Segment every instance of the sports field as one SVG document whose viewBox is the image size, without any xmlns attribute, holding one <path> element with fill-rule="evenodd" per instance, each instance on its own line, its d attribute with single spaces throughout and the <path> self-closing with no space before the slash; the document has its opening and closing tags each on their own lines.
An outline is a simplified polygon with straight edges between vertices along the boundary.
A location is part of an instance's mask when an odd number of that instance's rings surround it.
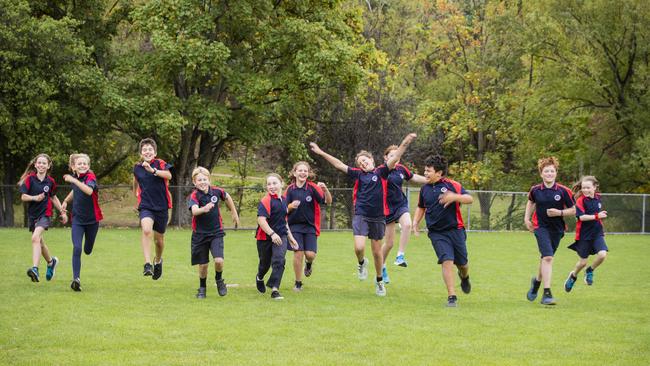
<svg viewBox="0 0 650 366">
<path fill-rule="evenodd" d="M 255 289 L 257 254 L 252 231 L 227 232 L 225 282 L 232 284 L 226 297 L 219 297 L 213 284 L 214 268 L 210 266 L 208 299 L 195 300 L 198 278 L 190 263 L 189 242 L 190 230 L 168 230 L 163 277 L 158 282 L 142 276 L 142 255 L 139 243 L 139 231 L 132 229 L 100 229 L 93 255 L 82 257 L 82 293 L 74 293 L 70 288 L 72 248 L 69 229 L 51 229 L 44 238 L 61 263 L 52 282 L 44 281 L 45 265 L 41 265 L 41 283 L 31 283 L 25 273 L 30 264 L 29 233 L 24 229 L 0 229 L 0 364 L 69 365 L 133 364 L 178 365 L 214 364 L 231 365 L 334 365 L 405 365 L 420 364 L 523 365 L 647 365 L 650 359 L 650 286 L 646 269 L 650 260 L 650 236 L 624 235 L 606 237 L 611 256 L 595 273 L 595 286 L 587 287 L 581 279 L 570 294 L 563 292 L 563 281 L 578 257 L 565 247 L 572 241 L 567 233 L 556 256 L 553 290 L 559 304 L 553 308 L 526 301 L 525 294 L 537 264 L 537 248 L 531 233 L 468 233 L 468 241 L 473 289 L 470 295 L 459 294 L 459 308 L 445 308 L 446 296 L 435 256 L 425 234 L 413 239 L 407 251 L 408 269 L 394 266 L 390 257 L 388 295 L 384 298 L 376 297 L 372 280 L 358 281 L 350 232 L 323 233 L 313 275 L 306 280 L 302 293 L 292 292 L 294 273 L 288 261 L 282 286 L 284 301 L 271 301 L 269 294 L 261 295 Z"/>
</svg>

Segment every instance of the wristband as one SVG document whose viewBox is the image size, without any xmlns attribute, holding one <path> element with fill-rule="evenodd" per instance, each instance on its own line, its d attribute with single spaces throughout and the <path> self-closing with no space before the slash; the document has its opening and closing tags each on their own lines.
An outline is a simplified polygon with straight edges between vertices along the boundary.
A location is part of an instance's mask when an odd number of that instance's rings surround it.
<svg viewBox="0 0 650 366">
<path fill-rule="evenodd" d="M 270 234 L 268 235 L 271 237 L 276 234 L 274 231 Z"/>
<path fill-rule="evenodd" d="M 155 168 L 153 168 L 153 175 L 156 176 L 157 176 L 157 171 L 159 171 Z"/>
</svg>

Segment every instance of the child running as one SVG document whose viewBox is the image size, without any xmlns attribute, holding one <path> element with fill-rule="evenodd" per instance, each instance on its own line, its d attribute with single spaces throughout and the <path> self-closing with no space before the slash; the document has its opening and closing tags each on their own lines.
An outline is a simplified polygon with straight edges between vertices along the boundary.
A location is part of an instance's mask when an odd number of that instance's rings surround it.
<svg viewBox="0 0 650 366">
<path fill-rule="evenodd" d="M 552 266 L 555 253 L 564 234 L 566 227 L 563 217 L 575 215 L 574 201 L 570 189 L 556 182 L 559 163 L 555 157 L 547 157 L 538 160 L 538 170 L 542 179 L 542 183 L 532 187 L 529 193 L 525 213 L 524 222 L 529 231 L 535 234 L 541 258 L 537 275 L 531 279 L 531 286 L 527 294 L 527 300 L 535 301 L 540 285 L 544 286 L 541 304 L 546 305 L 556 305 L 556 300 L 552 297 L 551 288 Z"/>
<path fill-rule="evenodd" d="M 141 244 L 145 261 L 143 273 L 144 276 L 152 276 L 152 280 L 157 280 L 162 276 L 163 266 L 162 256 L 164 248 L 164 235 L 168 221 L 168 211 L 172 206 L 171 195 L 168 188 L 169 181 L 172 177 L 170 170 L 171 164 L 156 158 L 157 150 L 157 143 L 152 138 L 144 138 L 139 144 L 142 161 L 134 166 L 134 192 L 137 199 L 140 223 L 142 228 Z M 154 264 L 152 267 L 151 252 L 152 237 L 155 244 L 155 253 Z"/>
<path fill-rule="evenodd" d="M 387 161 L 385 166 L 375 168 L 374 160 L 372 154 L 364 150 L 358 153 L 355 159 L 358 168 L 351 168 L 340 160 L 325 152 L 315 143 L 310 143 L 312 151 L 324 158 L 337 169 L 345 173 L 354 181 L 353 202 L 354 206 L 353 229 L 355 253 L 358 261 L 357 271 L 359 280 L 365 280 L 367 276 L 367 260 L 364 256 L 366 239 L 370 238 L 376 274 L 376 296 L 386 296 L 385 284 L 382 275 L 383 261 L 381 246 L 385 231 L 385 218 L 389 213 L 386 200 L 387 190 L 387 177 L 403 154 L 410 143 L 416 138 L 416 134 L 412 133 L 406 136 L 392 157 Z"/>
<path fill-rule="evenodd" d="M 317 251 L 317 238 L 320 234 L 321 220 L 321 204 L 331 204 L 332 196 L 325 184 L 321 182 L 313 183 L 315 176 L 309 164 L 303 160 L 295 163 L 291 172 L 291 183 L 285 191 L 284 198 L 288 204 L 288 221 L 291 232 L 300 247 L 294 251 L 293 267 L 295 274 L 295 282 L 294 291 L 302 291 L 302 274 L 306 277 L 311 276 Z M 303 271 L 303 257 L 306 261 Z"/>
<path fill-rule="evenodd" d="M 200 285 L 197 292 L 196 297 L 203 300 L 206 296 L 206 284 L 210 251 L 213 257 L 215 268 L 215 280 L 219 296 L 227 295 L 227 285 L 222 277 L 224 262 L 224 229 L 219 207 L 219 203 L 225 201 L 231 214 L 235 227 L 239 227 L 239 218 L 233 201 L 230 195 L 220 188 L 210 185 L 210 173 L 205 167 L 196 167 L 192 173 L 192 180 L 196 188 L 190 195 L 188 205 L 192 215 L 191 261 L 192 265 L 198 265 Z"/>
<path fill-rule="evenodd" d="M 46 154 L 40 154 L 31 160 L 18 183 L 22 202 L 28 202 L 28 220 L 29 230 L 32 234 L 32 267 L 27 270 L 27 276 L 34 282 L 40 282 L 39 267 L 41 255 L 47 262 L 46 280 L 49 281 L 54 277 L 56 268 L 58 264 L 58 258 L 50 255 L 49 247 L 44 242 L 43 235 L 50 225 L 53 213 L 52 205 L 61 213 L 61 221 L 65 224 L 67 220 L 66 213 L 55 194 L 57 186 L 53 178 L 48 175 L 52 165 L 52 159 Z"/>
<path fill-rule="evenodd" d="M 256 233 L 257 245 L 259 261 L 256 279 L 256 287 L 260 293 L 266 293 L 264 277 L 271 267 L 272 271 L 266 284 L 271 290 L 271 299 L 276 300 L 284 299 L 279 290 L 285 266 L 285 257 L 288 242 L 294 250 L 300 249 L 291 232 L 287 222 L 288 207 L 281 195 L 283 182 L 281 177 L 276 173 L 267 174 L 266 181 L 267 194 L 260 201 L 258 207 L 258 227 Z"/>
<path fill-rule="evenodd" d="M 80 281 L 82 242 L 85 236 L 85 242 L 83 246 L 83 251 L 89 256 L 92 252 L 99 227 L 99 223 L 103 217 L 102 212 L 98 203 L 98 192 L 99 188 L 95 174 L 90 169 L 90 159 L 88 155 L 84 154 L 70 154 L 69 166 L 74 175 L 67 174 L 63 176 L 64 181 L 71 184 L 71 191 L 64 200 L 62 207 L 66 209 L 68 202 L 73 201 L 71 220 L 72 220 L 72 228 L 71 233 L 73 248 L 72 264 L 73 272 L 72 281 L 70 286 L 72 290 L 78 292 L 82 290 Z"/>
<path fill-rule="evenodd" d="M 418 207 L 415 212 L 413 229 L 415 236 L 419 235 L 418 226 L 423 217 L 425 218 L 429 237 L 438 259 L 438 264 L 442 264 L 442 276 L 448 292 L 447 307 L 456 307 L 458 301 L 455 289 L 453 265 L 457 267 L 461 283 L 461 289 L 466 294 L 471 293 L 471 284 L 469 278 L 469 268 L 466 244 L 466 234 L 460 208 L 460 204 L 471 204 L 473 200 L 472 196 L 457 182 L 446 177 L 447 171 L 447 161 L 443 156 L 436 155 L 428 157 L 425 161 L 424 175 L 428 183 L 421 188 L 418 203 Z"/>
<path fill-rule="evenodd" d="M 575 266 L 574 270 L 570 272 L 565 284 L 565 291 L 570 292 L 574 285 L 581 270 L 587 266 L 588 257 L 591 255 L 596 255 L 596 257 L 590 266 L 586 268 L 584 282 L 591 287 L 593 283 L 594 270 L 603 263 L 607 256 L 608 248 L 604 239 L 604 231 L 602 220 L 608 217 L 606 211 L 602 209 L 602 205 L 598 191 L 598 180 L 593 176 L 585 176 L 572 188 L 576 198 L 576 214 L 577 220 L 575 242 L 568 247 L 577 252 L 579 259 Z"/>
</svg>

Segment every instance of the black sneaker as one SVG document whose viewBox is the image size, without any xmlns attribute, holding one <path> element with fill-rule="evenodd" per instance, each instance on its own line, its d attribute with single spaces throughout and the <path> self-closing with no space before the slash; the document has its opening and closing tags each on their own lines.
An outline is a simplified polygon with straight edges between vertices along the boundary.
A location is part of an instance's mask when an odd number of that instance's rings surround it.
<svg viewBox="0 0 650 366">
<path fill-rule="evenodd" d="M 144 266 L 143 275 L 146 276 L 152 276 L 153 274 L 153 269 L 151 264 L 149 263 L 145 263 Z"/>
<path fill-rule="evenodd" d="M 452 296 L 448 296 L 448 301 L 446 306 L 449 307 L 457 307 L 457 296 L 453 295 Z"/>
<path fill-rule="evenodd" d="M 217 288 L 219 296 L 225 296 L 227 293 L 227 287 L 224 280 L 222 279 L 220 279 L 216 281 Z"/>
<path fill-rule="evenodd" d="M 197 299 L 205 299 L 206 297 L 206 288 L 204 287 L 199 287 L 197 291 L 197 294 L 195 295 Z"/>
<path fill-rule="evenodd" d="M 82 291 L 82 289 L 80 283 L 80 279 L 78 278 L 76 279 L 75 279 L 71 282 L 70 286 L 73 291 L 78 292 Z"/>
<path fill-rule="evenodd" d="M 266 292 L 266 288 L 263 279 L 258 279 L 256 276 L 256 285 L 257 289 L 260 293 L 264 293 Z"/>
<path fill-rule="evenodd" d="M 310 277 L 312 273 L 312 270 L 313 264 L 310 266 L 305 265 L 304 271 L 304 275 L 307 277 Z"/>
<path fill-rule="evenodd" d="M 271 296 L 272 299 L 275 300 L 282 300 L 285 298 L 278 292 L 280 291 L 274 290 L 276 291 L 272 291 Z"/>
<path fill-rule="evenodd" d="M 39 282 L 39 274 L 38 267 L 32 267 L 28 269 L 27 272 L 28 277 L 30 277 L 32 282 Z"/>
<path fill-rule="evenodd" d="M 302 290 L 302 281 L 295 281 L 295 284 L 293 290 L 297 292 L 303 291 Z"/>
<path fill-rule="evenodd" d="M 161 263 L 154 264 L 153 269 L 153 274 L 152 279 L 154 280 L 158 280 L 162 275 L 163 265 L 162 258 L 160 262 Z"/>
<path fill-rule="evenodd" d="M 465 278 L 462 277 L 460 272 L 459 270 L 458 275 L 461 281 L 461 287 L 462 291 L 466 294 L 469 294 L 471 291 L 471 284 L 468 276 Z"/>
</svg>

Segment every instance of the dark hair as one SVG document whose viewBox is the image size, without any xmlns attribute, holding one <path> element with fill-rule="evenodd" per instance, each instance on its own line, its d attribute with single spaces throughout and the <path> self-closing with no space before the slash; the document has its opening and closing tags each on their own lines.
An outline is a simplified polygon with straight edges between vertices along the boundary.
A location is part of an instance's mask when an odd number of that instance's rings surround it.
<svg viewBox="0 0 650 366">
<path fill-rule="evenodd" d="M 425 160 L 425 166 L 427 167 L 431 167 L 436 171 L 443 171 L 443 175 L 447 175 L 447 166 L 448 164 L 447 159 L 440 155 L 430 155 L 432 156 L 428 156 Z"/>
<path fill-rule="evenodd" d="M 157 145 L 155 141 L 151 138 L 144 138 L 146 139 L 142 139 L 139 144 L 139 150 L 141 151 L 144 146 L 147 145 L 151 145 L 154 149 L 155 152 L 157 152 Z"/>
</svg>

